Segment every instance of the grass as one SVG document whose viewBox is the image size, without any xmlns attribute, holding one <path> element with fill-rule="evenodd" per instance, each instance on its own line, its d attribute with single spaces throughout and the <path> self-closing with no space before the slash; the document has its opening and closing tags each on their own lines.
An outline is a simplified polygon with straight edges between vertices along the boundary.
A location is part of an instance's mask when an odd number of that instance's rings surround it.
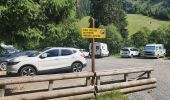
<svg viewBox="0 0 170 100">
<path fill-rule="evenodd" d="M 111 92 L 110 92 L 103 94 L 99 96 L 98 96 L 97 100 L 125 100 L 129 100 L 128 97 L 121 93 L 117 91 L 113 91 Z M 91 100 L 95 100 L 97 99 L 91 98 L 93 99 L 89 99 Z"/>
<path fill-rule="evenodd" d="M 160 27 L 161 26 L 166 26 L 170 25 L 170 21 L 164 21 L 156 19 L 154 19 L 150 17 L 145 16 L 137 14 L 127 14 L 128 27 L 126 28 L 128 28 L 129 36 L 140 30 L 142 27 L 146 27 L 150 29 L 150 30 L 154 30 Z"/>
</svg>

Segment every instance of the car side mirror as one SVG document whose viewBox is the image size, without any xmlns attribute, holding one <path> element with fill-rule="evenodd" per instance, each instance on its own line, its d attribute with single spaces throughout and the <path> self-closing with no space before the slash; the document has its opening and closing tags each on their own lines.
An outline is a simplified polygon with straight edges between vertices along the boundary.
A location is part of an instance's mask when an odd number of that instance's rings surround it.
<svg viewBox="0 0 170 100">
<path fill-rule="evenodd" d="M 42 59 L 47 57 L 47 53 L 45 53 L 41 55 L 40 58 L 42 58 Z"/>
</svg>

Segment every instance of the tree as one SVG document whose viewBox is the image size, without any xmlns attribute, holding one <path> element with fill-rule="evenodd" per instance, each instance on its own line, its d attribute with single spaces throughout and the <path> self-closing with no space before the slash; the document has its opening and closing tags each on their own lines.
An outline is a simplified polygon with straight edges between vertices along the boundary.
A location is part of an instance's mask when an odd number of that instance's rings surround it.
<svg viewBox="0 0 170 100">
<path fill-rule="evenodd" d="M 149 29 L 145 27 L 142 28 L 137 32 L 131 36 L 131 40 L 133 44 L 137 47 L 142 47 L 148 43 L 148 37 L 151 31 Z"/>
<path fill-rule="evenodd" d="M 90 14 L 90 2 L 91 4 L 90 0 L 77 0 L 77 17 L 80 19 L 84 17 L 85 16 L 89 16 Z"/>
<path fill-rule="evenodd" d="M 166 27 L 163 26 L 158 29 L 153 31 L 152 31 L 148 38 L 149 42 L 149 43 L 153 43 L 164 44 L 166 49 L 167 49 L 167 52 L 169 56 L 170 54 L 170 26 Z"/>
<path fill-rule="evenodd" d="M 110 52 L 110 54 L 117 53 L 118 53 L 121 47 L 121 43 L 123 39 L 122 40 L 122 36 L 121 36 L 119 31 L 118 31 L 117 27 L 116 27 L 112 24 L 111 24 L 107 26 L 100 26 L 100 28 L 106 29 L 106 32 L 107 34 L 105 39 L 100 39 L 96 40 L 104 43 L 107 43 L 108 44 L 108 48 Z"/>
<path fill-rule="evenodd" d="M 123 0 L 91 0 L 91 16 L 95 18 L 99 24 L 106 25 L 110 24 L 114 24 L 118 29 L 123 37 L 126 38 L 128 36 L 126 27 L 127 25 L 126 19 L 126 15 L 124 11 L 122 9 Z"/>
<path fill-rule="evenodd" d="M 58 36 L 56 35 L 60 34 L 64 37 L 66 37 L 65 35 L 67 34 L 63 33 L 62 35 L 62 31 L 59 31 L 60 27 L 65 28 L 60 24 L 62 23 L 66 20 L 74 17 L 75 7 L 75 0 L 1 0 L 0 3 L 0 40 L 6 43 L 17 45 L 18 47 L 27 49 L 28 48 L 34 48 L 40 44 L 39 42 L 47 39 L 49 39 L 49 43 L 53 42 L 51 35 Z M 59 39 L 58 41 L 63 38 L 56 38 L 54 39 Z M 48 33 L 54 33 L 49 35 Z"/>
</svg>

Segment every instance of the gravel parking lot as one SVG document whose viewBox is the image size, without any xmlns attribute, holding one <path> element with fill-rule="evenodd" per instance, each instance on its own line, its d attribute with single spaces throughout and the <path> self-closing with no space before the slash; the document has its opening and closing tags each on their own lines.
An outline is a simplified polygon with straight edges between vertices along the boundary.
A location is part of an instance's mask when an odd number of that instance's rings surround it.
<svg viewBox="0 0 170 100">
<path fill-rule="evenodd" d="M 151 90 L 147 90 L 145 91 L 128 94 L 130 100 L 170 100 L 170 60 L 158 59 L 142 59 L 132 58 L 134 59 L 127 58 L 121 59 L 123 58 L 106 57 L 108 58 L 104 58 L 98 59 L 96 61 L 96 70 L 106 70 L 118 68 L 122 68 L 137 67 L 145 67 L 150 66 L 154 67 L 155 71 L 152 73 L 152 77 L 155 77 L 157 80 L 157 88 Z M 89 71 L 91 70 L 90 67 L 86 67 L 88 68 L 84 69 Z M 88 64 L 90 64 L 90 58 L 88 61 Z"/>
<path fill-rule="evenodd" d="M 128 58 L 121 58 L 108 57 L 104 58 L 96 59 L 96 69 L 97 71 L 114 69 L 121 68 L 140 67 L 146 67 L 150 66 L 154 67 L 155 71 L 153 72 L 151 76 L 156 78 L 157 80 L 157 88 L 149 90 L 139 92 L 128 94 L 127 95 L 129 96 L 130 100 L 170 100 L 170 60 L 158 59 L 144 59 L 132 58 L 134 59 Z M 24 91 L 30 89 L 47 89 L 48 87 L 48 82 L 44 82 L 40 83 L 24 84 L 23 84 L 11 86 L 8 86 L 8 88 L 12 89 L 12 92 Z M 66 86 L 66 85 L 62 83 L 69 83 L 67 84 L 68 86 L 77 85 L 82 85 L 85 83 L 85 79 L 82 79 L 78 80 L 73 80 L 57 81 L 55 82 L 55 86 L 53 87 L 59 88 L 57 87 L 62 87 Z M 91 71 L 91 61 L 92 60 L 88 59 L 88 67 L 84 68 L 84 71 Z M 116 75 L 115 79 L 122 78 L 124 78 L 119 76 L 118 75 L 118 78 Z M 113 78 L 112 76 L 111 78 Z"/>
</svg>

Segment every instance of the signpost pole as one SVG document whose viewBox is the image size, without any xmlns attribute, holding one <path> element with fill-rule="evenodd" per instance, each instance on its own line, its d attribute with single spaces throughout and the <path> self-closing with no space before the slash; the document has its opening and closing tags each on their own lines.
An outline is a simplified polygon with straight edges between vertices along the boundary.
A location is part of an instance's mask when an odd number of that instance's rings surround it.
<svg viewBox="0 0 170 100">
<path fill-rule="evenodd" d="M 95 39 L 93 37 L 92 39 L 92 72 L 95 74 L 95 47 L 94 42 L 95 44 Z M 92 22 L 93 26 L 92 24 L 93 28 L 95 28 L 95 22 L 94 18 L 92 18 Z M 95 85 L 95 78 L 94 80 L 95 76 L 94 75 L 94 78 L 92 80 L 92 85 Z"/>
</svg>

